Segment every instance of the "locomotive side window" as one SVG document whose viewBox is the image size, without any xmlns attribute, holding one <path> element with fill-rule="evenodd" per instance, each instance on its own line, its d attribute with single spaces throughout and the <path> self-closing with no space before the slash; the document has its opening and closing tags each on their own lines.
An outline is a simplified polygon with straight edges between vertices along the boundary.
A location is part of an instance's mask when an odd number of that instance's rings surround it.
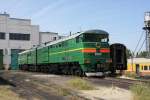
<svg viewBox="0 0 150 100">
<path fill-rule="evenodd" d="M 59 48 L 60 47 L 63 45 L 59 44 Z"/>
<path fill-rule="evenodd" d="M 50 45 L 50 48 L 52 48 L 52 45 Z"/>
<path fill-rule="evenodd" d="M 79 37 L 80 36 L 76 37 L 76 43 L 79 43 Z"/>
<path fill-rule="evenodd" d="M 83 35 L 80 35 L 76 37 L 76 43 L 82 42 L 83 38 Z"/>
<path fill-rule="evenodd" d="M 66 46 L 65 45 L 64 41 L 63 43 L 62 41 L 62 47 Z"/>
</svg>

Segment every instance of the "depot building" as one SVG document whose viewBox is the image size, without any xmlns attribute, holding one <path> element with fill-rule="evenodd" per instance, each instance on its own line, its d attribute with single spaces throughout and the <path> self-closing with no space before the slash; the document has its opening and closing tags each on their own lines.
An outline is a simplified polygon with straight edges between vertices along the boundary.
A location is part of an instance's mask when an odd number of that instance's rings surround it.
<svg viewBox="0 0 150 100">
<path fill-rule="evenodd" d="M 31 24 L 31 20 L 29 19 L 11 18 L 9 14 L 5 13 L 2 14 L 0 14 L 0 69 L 17 69 L 18 67 L 18 63 L 17 59 L 18 57 L 18 53 L 24 50 L 26 50 L 32 48 L 33 46 L 41 44 L 47 42 L 56 40 L 62 37 L 57 34 L 59 33 L 51 32 L 39 32 L 39 25 L 33 25 Z"/>
</svg>

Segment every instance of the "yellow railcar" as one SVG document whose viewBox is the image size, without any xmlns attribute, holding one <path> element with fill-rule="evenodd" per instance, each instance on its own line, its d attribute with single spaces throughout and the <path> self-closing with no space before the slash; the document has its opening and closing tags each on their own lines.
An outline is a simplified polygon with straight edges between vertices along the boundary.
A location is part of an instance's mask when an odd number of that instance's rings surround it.
<svg viewBox="0 0 150 100">
<path fill-rule="evenodd" d="M 125 71 L 130 72 L 135 72 L 137 75 L 142 76 L 150 76 L 150 59 L 144 58 L 134 58 L 132 59 L 128 59 L 127 70 Z"/>
</svg>

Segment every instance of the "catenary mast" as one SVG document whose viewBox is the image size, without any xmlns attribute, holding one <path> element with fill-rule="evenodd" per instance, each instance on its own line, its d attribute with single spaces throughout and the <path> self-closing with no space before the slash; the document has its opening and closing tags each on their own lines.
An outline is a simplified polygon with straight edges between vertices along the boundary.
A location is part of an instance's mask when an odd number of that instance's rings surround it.
<svg viewBox="0 0 150 100">
<path fill-rule="evenodd" d="M 146 40 L 146 50 L 148 53 L 147 52 L 147 57 L 150 57 L 150 12 L 145 12 L 144 19 L 144 25 L 146 25 L 142 28 L 145 30 L 146 34 L 145 38 Z"/>
</svg>

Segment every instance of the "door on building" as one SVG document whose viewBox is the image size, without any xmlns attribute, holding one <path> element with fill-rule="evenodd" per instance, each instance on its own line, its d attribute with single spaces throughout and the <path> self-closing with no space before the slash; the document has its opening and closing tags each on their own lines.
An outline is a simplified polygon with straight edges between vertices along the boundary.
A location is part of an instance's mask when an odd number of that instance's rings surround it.
<svg viewBox="0 0 150 100">
<path fill-rule="evenodd" d="M 0 70 L 4 69 L 3 62 L 3 51 L 4 50 L 0 49 Z"/>
<path fill-rule="evenodd" d="M 138 76 L 140 71 L 139 70 L 139 64 L 136 64 L 136 73 Z"/>
<path fill-rule="evenodd" d="M 23 50 L 17 49 L 11 49 L 11 65 L 10 65 L 12 70 L 18 70 L 19 69 L 18 62 L 18 53 L 22 51 Z"/>
</svg>

